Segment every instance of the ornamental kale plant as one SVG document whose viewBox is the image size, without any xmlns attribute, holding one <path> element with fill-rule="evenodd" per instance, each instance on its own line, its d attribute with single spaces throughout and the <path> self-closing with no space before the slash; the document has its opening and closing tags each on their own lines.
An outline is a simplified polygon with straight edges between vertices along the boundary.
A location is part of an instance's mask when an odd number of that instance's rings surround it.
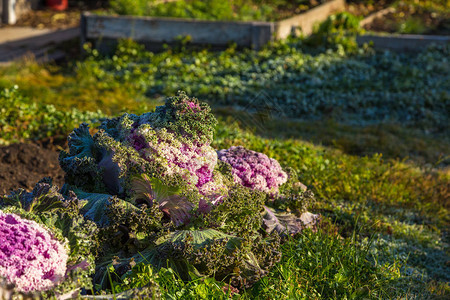
<svg viewBox="0 0 450 300">
<path fill-rule="evenodd" d="M 136 273 L 135 266 L 149 265 L 157 269 L 171 267 L 184 280 L 190 280 L 193 276 L 211 276 L 237 288 L 249 287 L 265 275 L 281 257 L 280 244 L 286 235 L 300 233 L 305 227 L 314 227 L 319 217 L 305 211 L 297 202 L 309 203 L 313 195 L 305 196 L 295 173 L 283 170 L 279 163 L 263 154 L 240 147 L 217 151 L 211 147 L 216 121 L 208 105 L 179 91 L 177 96 L 168 98 L 164 105 L 141 115 L 125 114 L 119 117 L 104 120 L 93 135 L 87 124 L 83 123 L 68 136 L 69 149 L 60 153 L 60 165 L 66 173 L 65 184 L 61 190 L 51 185 L 51 180 L 43 179 L 30 194 L 20 190 L 0 199 L 0 238 L 7 241 L 0 246 L 0 276 L 15 287 L 15 293 L 37 292 L 44 296 L 76 295 L 81 289 L 114 290 L 114 284 L 122 284 L 129 281 L 128 277 Z M 152 292 L 157 293 L 157 287 L 151 287 Z M 287 212 L 286 208 L 292 209 L 293 213 Z"/>
<path fill-rule="evenodd" d="M 63 244 L 53 237 L 49 232 L 36 222 L 24 219 L 14 214 L 6 214 L 0 211 L 0 239 L 2 242 L 0 249 L 0 276 L 5 277 L 7 281 L 13 283 L 19 291 L 25 292 L 34 291 L 45 291 L 57 285 L 65 275 L 68 256 Z"/>
<path fill-rule="evenodd" d="M 96 238 L 98 230 L 94 223 L 83 218 L 78 211 L 80 200 L 72 193 L 65 198 L 58 192 L 58 188 L 52 185 L 50 179 L 46 178 L 39 182 L 31 193 L 19 190 L 6 197 L 0 198 L 0 282 L 7 281 L 1 284 L 0 289 L 10 286 L 9 293 L 4 297 L 9 298 L 21 295 L 33 295 L 37 297 L 76 297 L 82 288 L 88 289 L 92 288 L 90 277 L 95 268 L 94 259 L 97 249 L 97 242 Z"/>
<path fill-rule="evenodd" d="M 233 146 L 226 150 L 220 150 L 218 153 L 219 159 L 231 165 L 234 181 L 244 186 L 271 194 L 277 194 L 279 186 L 287 181 L 287 175 L 276 160 L 270 159 L 267 155 L 250 150 L 248 150 L 241 146 Z"/>
</svg>

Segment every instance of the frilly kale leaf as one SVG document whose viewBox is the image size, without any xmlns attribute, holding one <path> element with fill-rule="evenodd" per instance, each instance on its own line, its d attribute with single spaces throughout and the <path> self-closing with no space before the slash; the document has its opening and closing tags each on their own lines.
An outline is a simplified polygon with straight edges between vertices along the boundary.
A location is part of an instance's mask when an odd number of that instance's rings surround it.
<svg viewBox="0 0 450 300">
<path fill-rule="evenodd" d="M 313 192 L 307 188 L 304 184 L 299 181 L 298 176 L 296 171 L 290 168 L 287 168 L 287 172 L 289 175 L 288 181 L 280 187 L 280 195 L 269 204 L 279 210 L 290 210 L 298 216 L 307 211 L 307 208 L 312 205 L 315 201 L 315 197 Z"/>
<path fill-rule="evenodd" d="M 101 153 L 101 149 L 98 149 L 95 144 L 93 139 L 89 132 L 89 124 L 83 123 L 68 136 L 69 152 L 61 151 L 59 157 L 59 162 L 61 167 L 66 173 L 65 179 L 66 183 L 89 190 L 106 190 L 101 180 L 101 173 L 98 166 L 98 157 Z"/>
<path fill-rule="evenodd" d="M 153 128 L 165 128 L 172 132 L 177 133 L 199 144 L 209 144 L 212 142 L 214 131 L 217 121 L 212 113 L 208 104 L 199 102 L 197 98 L 189 98 L 185 92 L 179 91 L 177 96 L 173 97 L 167 99 L 165 105 L 157 107 L 155 112 L 142 115 L 140 119 L 140 124 L 146 123 L 151 124 Z"/>
<path fill-rule="evenodd" d="M 169 267 L 175 270 L 182 279 L 189 280 L 192 273 L 202 276 L 213 276 L 218 280 L 225 280 L 239 287 L 250 286 L 265 274 L 272 265 L 280 259 L 279 240 L 275 235 L 270 239 L 263 240 L 258 238 L 243 238 L 226 234 L 213 229 L 203 230 L 184 230 L 174 232 L 156 241 L 156 246 L 150 247 L 127 259 L 118 260 L 109 267 L 114 266 L 115 273 L 120 276 L 126 273 L 135 264 L 150 264 L 157 269 Z"/>
<path fill-rule="evenodd" d="M 254 234 L 261 228 L 262 222 L 261 213 L 264 209 L 264 203 L 268 195 L 260 191 L 250 189 L 237 184 L 230 188 L 228 196 L 222 200 L 222 203 L 212 209 L 210 213 L 206 215 L 202 215 L 197 221 L 202 222 L 205 227 L 220 228 L 220 230 L 231 234 L 236 234 L 240 236 L 243 234 Z"/>
<path fill-rule="evenodd" d="M 269 233 L 276 232 L 283 235 L 288 234 L 294 235 L 301 232 L 304 228 L 315 228 L 320 219 L 318 215 L 307 212 L 307 208 L 315 201 L 314 194 L 303 184 L 298 179 L 297 171 L 287 167 L 287 173 L 289 174 L 287 182 L 280 187 L 280 195 L 275 199 L 271 199 L 267 204 L 273 207 L 264 206 L 264 210 L 262 214 L 263 218 L 263 228 Z"/>
<path fill-rule="evenodd" d="M 117 140 L 123 141 L 127 139 L 128 135 L 131 133 L 132 129 L 138 125 L 139 120 L 139 116 L 132 114 L 128 114 L 126 113 L 120 117 L 113 118 L 104 120 L 100 126 L 99 125 L 99 130 L 104 130 L 108 135 Z"/>
<path fill-rule="evenodd" d="M 13 206 L 21 208 L 28 212 L 36 212 L 36 213 L 48 211 L 53 211 L 66 208 L 70 202 L 66 202 L 63 196 L 59 192 L 57 187 L 51 185 L 52 180 L 47 177 L 37 183 L 31 194 L 22 189 L 18 189 L 17 191 L 13 191 L 9 196 L 0 199 L 0 206 Z"/>
<path fill-rule="evenodd" d="M 96 223 L 100 227 L 105 227 L 109 225 L 110 221 L 106 213 L 106 209 L 110 203 L 110 198 L 114 197 L 108 194 L 90 193 L 84 192 L 78 189 L 73 189 L 78 198 L 84 200 L 85 203 L 80 210 L 80 212 L 85 218 L 90 220 Z"/>
<path fill-rule="evenodd" d="M 101 178 L 104 185 L 107 186 L 108 192 L 112 194 L 121 196 L 125 192 L 124 190 L 129 182 L 128 182 L 133 176 L 147 171 L 151 171 L 155 168 L 147 161 L 140 157 L 139 153 L 130 145 L 126 142 L 123 143 L 108 135 L 106 131 L 101 130 L 95 134 L 94 139 L 98 147 L 102 149 L 103 153 L 102 157 L 98 162 L 98 168 L 101 169 L 102 174 Z"/>
</svg>

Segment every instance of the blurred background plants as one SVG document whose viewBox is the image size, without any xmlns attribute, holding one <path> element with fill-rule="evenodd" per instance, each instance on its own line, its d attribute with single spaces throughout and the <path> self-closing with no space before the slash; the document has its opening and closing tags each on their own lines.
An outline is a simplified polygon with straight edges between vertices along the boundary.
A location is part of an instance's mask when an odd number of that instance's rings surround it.
<svg viewBox="0 0 450 300">
<path fill-rule="evenodd" d="M 81 111 L 75 108 L 65 111 L 57 110 L 52 104 L 42 104 L 30 101 L 30 99 L 22 95 L 17 84 L 10 89 L 7 88 L 0 91 L 0 103 L 2 103 L 0 110 L 0 145 L 28 141 L 33 141 L 42 140 L 48 138 L 53 138 L 66 139 L 65 135 L 75 126 L 83 122 L 97 123 L 104 115 L 100 110 L 95 112 Z"/>
<path fill-rule="evenodd" d="M 253 20 L 264 21 L 273 21 L 288 17 L 306 10 L 325 1 L 323 0 L 312 1 L 308 0 L 278 0 L 274 1 L 260 0 L 206 0 L 202 1 L 198 0 L 192 0 L 168 2 L 156 0 L 140 0 L 136 1 L 126 0 L 111 0 L 110 4 L 112 12 L 123 15 L 151 16 L 185 18 L 192 18 L 206 20 L 234 20 L 249 21 Z"/>
</svg>

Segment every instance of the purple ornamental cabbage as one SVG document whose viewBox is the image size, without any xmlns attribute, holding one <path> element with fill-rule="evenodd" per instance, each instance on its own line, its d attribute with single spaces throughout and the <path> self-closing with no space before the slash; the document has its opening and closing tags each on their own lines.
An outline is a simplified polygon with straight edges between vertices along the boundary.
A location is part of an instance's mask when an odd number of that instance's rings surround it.
<svg viewBox="0 0 450 300">
<path fill-rule="evenodd" d="M 61 282 L 65 275 L 66 271 L 66 265 L 68 258 L 64 245 L 57 240 L 44 228 L 36 222 L 22 218 L 14 214 L 7 214 L 0 211 L 0 277 L 4 277 L 10 283 L 14 284 L 18 290 L 22 292 L 43 291 L 49 290 Z"/>
<path fill-rule="evenodd" d="M 183 177 L 192 188 L 196 188 L 201 194 L 213 198 L 215 198 L 226 193 L 226 186 L 223 184 L 220 176 L 213 173 L 215 167 L 217 163 L 217 153 L 208 143 L 204 144 L 197 144 L 193 143 L 187 139 L 176 135 L 164 129 L 153 130 L 150 126 L 143 125 L 136 129 L 130 137 L 130 142 L 139 153 L 141 157 L 150 162 L 156 162 L 162 169 L 162 176 L 182 175 Z"/>
<path fill-rule="evenodd" d="M 247 187 L 265 192 L 272 195 L 278 193 L 278 187 L 287 181 L 288 176 L 282 169 L 279 163 L 274 159 L 270 158 L 264 154 L 249 150 L 241 146 L 232 146 L 231 148 L 218 151 L 218 158 L 223 161 L 231 165 L 233 177 L 235 182 Z"/>
</svg>

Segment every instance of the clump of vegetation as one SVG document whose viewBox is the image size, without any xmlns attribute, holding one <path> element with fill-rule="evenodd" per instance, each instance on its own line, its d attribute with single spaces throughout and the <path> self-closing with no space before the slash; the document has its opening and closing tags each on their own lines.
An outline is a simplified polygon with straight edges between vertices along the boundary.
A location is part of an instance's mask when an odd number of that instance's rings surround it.
<svg viewBox="0 0 450 300">
<path fill-rule="evenodd" d="M 98 248 L 97 239 L 98 230 L 94 223 L 82 217 L 79 213 L 79 201 L 72 192 L 66 199 L 58 191 L 58 187 L 52 186 L 51 179 L 45 178 L 37 184 L 31 194 L 23 190 L 17 190 L 6 197 L 0 197 L 0 225 L 2 233 L 2 246 L 0 250 L 2 261 L 0 265 L 0 289 L 2 297 L 8 299 L 18 297 L 35 297 L 52 298 L 64 296 L 77 297 L 81 288 L 92 289 L 92 282 L 90 278 L 95 268 L 94 259 Z"/>
<path fill-rule="evenodd" d="M 347 52 L 357 51 L 358 47 L 356 40 L 356 35 L 362 32 L 362 30 L 359 24 L 360 18 L 346 12 L 342 12 L 334 15 L 329 16 L 326 20 L 316 27 L 312 35 L 305 40 L 305 44 L 315 47 L 323 47 L 324 49 L 337 48 L 343 49 Z"/>
<path fill-rule="evenodd" d="M 2 104 L 0 111 L 0 145 L 5 144 L 21 142 L 28 140 L 41 140 L 47 138 L 60 138 L 68 132 L 74 126 L 82 122 L 95 122 L 100 120 L 104 115 L 100 111 L 92 112 L 81 111 L 75 108 L 67 111 L 57 110 L 52 104 L 43 104 L 34 102 L 20 92 L 18 86 L 14 86 L 10 89 L 7 88 L 0 91 L 0 101 Z"/>
<path fill-rule="evenodd" d="M 263 110 L 270 112 L 277 116 L 295 118 L 305 120 L 332 119 L 342 124 L 357 124 L 362 126 L 387 122 L 411 125 L 428 130 L 441 132 L 448 127 L 448 116 L 445 112 L 450 92 L 446 83 L 450 76 L 448 65 L 449 47 L 435 47 L 417 55 L 410 55 L 390 53 L 371 53 L 370 51 L 346 52 L 343 46 L 338 46 L 336 51 L 330 51 L 313 55 L 304 52 L 305 44 L 299 39 L 265 48 L 259 52 L 251 51 L 238 52 L 232 48 L 223 52 L 215 52 L 186 50 L 179 52 L 169 51 L 158 54 L 144 51 L 138 46 L 127 41 L 120 45 L 115 56 L 99 59 L 97 55 L 84 63 L 82 68 L 89 72 L 94 71 L 102 85 L 114 85 L 119 79 L 126 84 L 138 85 L 148 96 L 175 93 L 177 88 L 182 87 L 189 92 L 194 93 L 216 106 L 233 105 L 250 112 Z M 134 49 L 135 54 L 120 58 L 124 49 Z M 113 75 L 114 81 L 105 80 Z"/>
<path fill-rule="evenodd" d="M 252 166 L 253 171 L 245 175 L 247 182 L 258 182 L 263 174 L 268 178 L 264 185 L 248 185 L 232 175 L 243 167 L 228 160 L 218 165 L 218 155 L 211 145 L 216 122 L 207 104 L 180 92 L 177 96 L 168 98 L 164 106 L 157 107 L 155 111 L 140 115 L 126 114 L 120 117 L 104 120 L 92 137 L 87 124 L 83 123 L 70 134 L 68 140 L 69 150 L 60 152 L 60 165 L 66 173 L 66 183 L 60 193 L 46 183 L 38 184 L 36 191 L 47 190 L 54 196 L 43 203 L 52 207 L 75 205 L 74 210 L 85 218 L 96 223 L 100 234 L 94 237 L 100 241 L 99 254 L 96 258 L 96 270 L 94 281 L 97 292 L 114 288 L 110 279 L 111 265 L 115 275 L 114 280 L 119 280 L 137 263 L 151 264 L 156 269 L 169 266 L 176 271 L 183 280 L 191 280 L 190 271 L 220 280 L 236 288 L 248 288 L 261 278 L 265 276 L 280 258 L 280 235 L 299 234 L 304 228 L 316 226 L 318 216 L 308 213 L 307 218 L 289 212 L 273 211 L 268 200 L 276 198 L 283 202 L 285 197 L 278 193 L 278 188 L 286 182 L 287 176 L 277 161 L 257 152 L 239 148 L 245 155 L 239 158 Z M 25 195 L 18 193 L 5 198 L 5 205 L 33 207 L 26 200 L 37 198 L 37 206 L 47 195 Z M 21 291 L 29 277 L 18 282 L 7 272 L 6 280 Z M 275 226 L 266 226 L 267 213 Z M 232 148 L 220 153 L 234 153 Z M 59 282 L 55 279 L 52 286 L 58 287 Z M 33 242 L 28 251 L 35 251 Z M 65 269 L 55 275 L 61 277 Z M 255 172 L 264 167 L 263 173 Z M 261 160 L 254 162 L 255 156 Z M 56 257 L 66 257 L 61 253 Z M 58 261 L 57 265 L 66 263 Z"/>
<path fill-rule="evenodd" d="M 303 0 L 288 1 L 284 0 L 269 1 L 265 0 L 232 0 L 228 1 L 214 0 L 208 0 L 204 1 L 194 0 L 163 2 L 156 0 L 151 1 L 145 0 L 134 1 L 126 0 L 111 0 L 111 7 L 113 12 L 124 15 L 151 16 L 164 17 L 187 18 L 206 20 L 234 20 L 249 21 L 253 20 L 264 21 L 273 21 L 288 17 L 306 10 L 325 1 L 321 0 L 317 1 Z"/>
</svg>

